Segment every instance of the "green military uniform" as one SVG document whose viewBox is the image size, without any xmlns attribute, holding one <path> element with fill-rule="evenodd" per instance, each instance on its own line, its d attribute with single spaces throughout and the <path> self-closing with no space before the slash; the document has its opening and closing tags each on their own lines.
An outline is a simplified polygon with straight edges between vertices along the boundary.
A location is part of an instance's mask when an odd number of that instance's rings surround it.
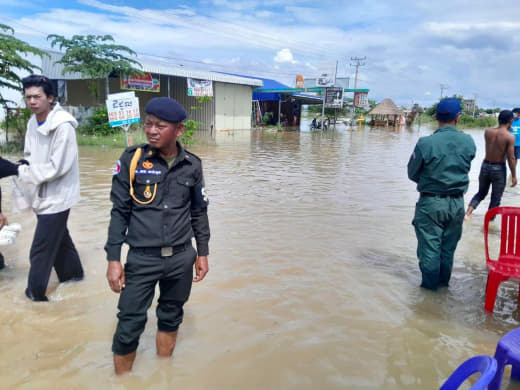
<svg viewBox="0 0 520 390">
<path fill-rule="evenodd" d="M 462 225 L 465 215 L 463 194 L 467 191 L 469 180 L 468 173 L 476 151 L 475 144 L 471 136 L 457 130 L 455 126 L 446 126 L 438 129 L 430 136 L 420 138 L 408 163 L 408 177 L 417 183 L 417 190 L 422 194 L 417 202 L 413 223 L 418 241 L 417 254 L 422 275 L 422 287 L 434 290 L 440 285 L 447 286 L 450 279 L 455 249 L 462 233 Z"/>
<path fill-rule="evenodd" d="M 118 326 L 114 337 L 112 349 L 114 353 L 122 355 L 135 351 L 147 317 L 146 313 L 152 302 L 156 283 L 159 282 L 160 294 L 157 307 L 158 329 L 164 332 L 176 331 L 183 318 L 183 306 L 190 294 L 193 272 L 193 265 L 197 256 L 207 256 L 210 234 L 207 213 L 208 202 L 205 194 L 202 164 L 198 157 L 184 149 L 177 143 L 178 153 L 171 166 L 160 156 L 160 152 L 147 144 L 128 148 L 122 155 L 114 172 L 111 194 L 112 208 L 107 241 L 105 247 L 108 261 L 119 261 L 123 242 L 130 246 L 125 267 L 126 287 L 122 290 L 119 302 Z M 135 153 L 141 153 L 140 158 L 134 160 L 135 167 L 131 165 Z M 197 253 L 192 246 L 190 239 L 195 236 Z M 134 171 L 135 179 L 131 180 Z"/>
</svg>

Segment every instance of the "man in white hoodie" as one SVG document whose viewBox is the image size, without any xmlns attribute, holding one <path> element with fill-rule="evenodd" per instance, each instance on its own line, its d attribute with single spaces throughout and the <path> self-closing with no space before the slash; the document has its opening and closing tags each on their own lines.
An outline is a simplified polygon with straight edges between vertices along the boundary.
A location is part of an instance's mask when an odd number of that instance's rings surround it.
<svg viewBox="0 0 520 390">
<path fill-rule="evenodd" d="M 78 152 L 75 131 L 78 122 L 55 101 L 54 83 L 46 77 L 33 74 L 23 79 L 23 90 L 26 104 L 33 114 L 28 122 L 24 148 L 24 157 L 30 165 L 19 165 L 18 170 L 18 177 L 27 188 L 32 188 L 31 206 L 37 217 L 37 225 L 30 252 L 30 268 L 26 296 L 35 301 L 47 301 L 46 290 L 53 266 L 60 282 L 83 279 L 83 270 L 78 253 L 73 243 L 67 228 L 67 221 L 71 207 L 79 201 L 79 175 Z"/>
</svg>

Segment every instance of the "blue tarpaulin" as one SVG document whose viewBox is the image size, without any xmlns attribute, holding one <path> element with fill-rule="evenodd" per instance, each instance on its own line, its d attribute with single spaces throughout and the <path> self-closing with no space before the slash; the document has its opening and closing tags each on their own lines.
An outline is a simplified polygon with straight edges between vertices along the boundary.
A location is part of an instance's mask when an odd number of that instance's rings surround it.
<svg viewBox="0 0 520 390">
<path fill-rule="evenodd" d="M 272 79 L 267 79 L 254 76 L 250 76 L 238 74 L 231 73 L 219 72 L 222 73 L 242 77 L 252 78 L 263 81 L 263 85 L 261 88 L 257 88 L 253 94 L 252 100 L 267 101 L 277 101 L 281 100 L 281 93 L 265 92 L 260 92 L 263 90 L 284 89 L 288 89 L 287 93 L 292 93 L 292 88 Z"/>
<path fill-rule="evenodd" d="M 267 79 L 259 78 L 263 82 L 263 86 L 261 88 L 257 88 L 255 93 L 253 91 L 253 100 L 266 101 L 277 101 L 281 100 L 281 93 L 267 92 L 262 92 L 261 93 L 262 89 L 268 90 L 279 89 L 288 89 L 288 93 L 292 93 L 291 88 L 283 84 L 271 79 Z"/>
</svg>

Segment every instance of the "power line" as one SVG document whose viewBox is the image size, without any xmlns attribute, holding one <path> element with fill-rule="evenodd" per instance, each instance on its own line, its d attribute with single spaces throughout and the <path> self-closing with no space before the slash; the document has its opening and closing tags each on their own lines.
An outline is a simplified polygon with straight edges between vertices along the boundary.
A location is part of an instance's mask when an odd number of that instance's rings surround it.
<svg viewBox="0 0 520 390">
<path fill-rule="evenodd" d="M 199 61 L 185 58 L 171 57 L 163 55 L 159 55 L 147 53 L 136 51 L 136 54 L 146 56 L 165 59 L 180 62 L 186 62 L 203 65 L 208 68 L 222 68 L 227 71 L 235 69 L 240 73 L 240 68 L 230 66 L 230 64 L 208 63 L 203 61 Z M 1 19 L 7 20 L 9 24 L 14 24 L 26 29 L 30 29 L 32 32 L 40 35 L 47 38 L 48 34 L 42 31 L 38 30 L 19 22 L 19 21 L 7 18 L 0 18 Z M 288 73 L 277 71 L 270 71 L 262 70 L 257 72 L 260 73 L 281 76 L 295 76 L 295 72 Z M 322 58 L 315 55 L 313 57 L 312 55 L 309 57 Z"/>
</svg>

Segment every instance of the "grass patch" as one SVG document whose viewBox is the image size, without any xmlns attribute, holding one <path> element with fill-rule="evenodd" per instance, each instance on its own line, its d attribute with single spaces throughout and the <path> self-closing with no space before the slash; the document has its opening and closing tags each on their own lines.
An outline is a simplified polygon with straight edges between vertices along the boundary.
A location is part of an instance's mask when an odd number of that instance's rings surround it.
<svg viewBox="0 0 520 390">
<path fill-rule="evenodd" d="M 115 147 L 120 148 L 126 148 L 126 137 L 124 131 L 120 131 L 119 133 L 104 136 L 96 135 L 77 134 L 77 141 L 78 145 L 89 146 Z M 141 144 L 147 142 L 146 137 L 143 131 L 136 131 L 132 132 L 127 133 L 132 142 L 132 145 L 136 145 Z"/>
<path fill-rule="evenodd" d="M 457 127 L 465 129 L 478 128 L 482 128 L 495 127 L 499 124 L 495 117 L 485 117 L 473 118 L 470 116 L 463 114 L 459 120 Z M 420 120 L 421 124 L 428 123 L 436 124 L 437 122 L 434 116 L 431 116 L 424 113 L 420 115 Z M 414 123 L 418 123 L 419 118 L 416 118 Z"/>
</svg>

